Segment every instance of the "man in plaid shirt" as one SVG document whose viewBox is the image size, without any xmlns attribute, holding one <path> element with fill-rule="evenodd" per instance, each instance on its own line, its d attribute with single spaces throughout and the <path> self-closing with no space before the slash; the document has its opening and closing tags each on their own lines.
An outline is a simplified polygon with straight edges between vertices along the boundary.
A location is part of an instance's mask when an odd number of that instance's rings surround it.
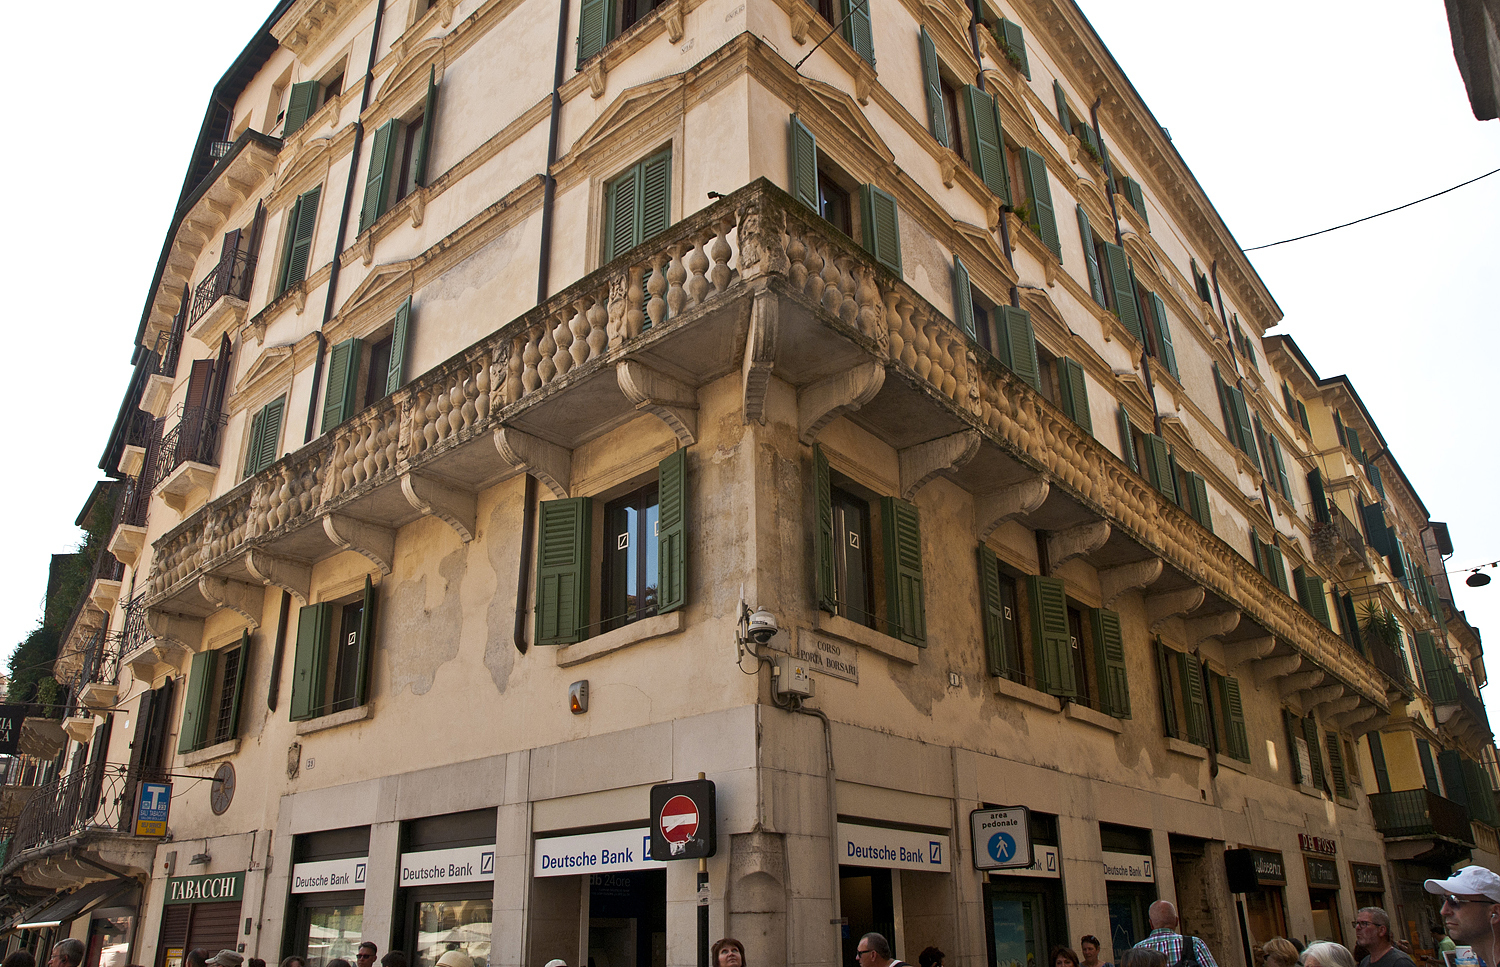
<svg viewBox="0 0 1500 967">
<path fill-rule="evenodd" d="M 1174 906 L 1170 901 L 1160 900 L 1151 904 L 1147 914 L 1153 931 L 1147 938 L 1137 943 L 1134 947 L 1154 950 L 1163 954 L 1166 958 L 1168 965 L 1175 965 L 1181 961 L 1183 938 L 1176 930 L 1180 919 Z M 1193 938 L 1195 958 L 1200 967 L 1218 967 L 1203 939 Z"/>
</svg>

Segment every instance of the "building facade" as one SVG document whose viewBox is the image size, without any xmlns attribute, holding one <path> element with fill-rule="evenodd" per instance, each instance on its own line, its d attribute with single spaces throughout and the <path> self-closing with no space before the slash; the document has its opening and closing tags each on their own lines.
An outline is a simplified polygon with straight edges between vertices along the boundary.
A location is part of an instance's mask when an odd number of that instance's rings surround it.
<svg viewBox="0 0 1500 967">
<path fill-rule="evenodd" d="M 1481 646 L 1440 581 L 1444 540 L 1384 447 L 1360 461 L 1349 432 L 1379 438 L 1346 381 L 1320 379 L 1286 337 L 1265 338 L 1282 314 L 1161 129 L 1073 3 L 754 0 L 286 0 L 216 88 L 134 340 L 136 369 L 102 463 L 120 481 L 109 548 L 121 571 L 93 582 L 56 669 L 75 686 L 57 780 L 18 819 L 0 875 L 40 895 L 11 915 L 12 944 L 89 939 L 92 962 L 177 967 L 194 946 L 323 964 L 368 938 L 427 967 L 449 948 L 494 965 L 695 963 L 697 864 L 649 858 L 652 786 L 704 775 L 716 784 L 718 852 L 707 862 L 710 935 L 740 937 L 754 963 L 847 963 L 861 932 L 883 931 L 906 960 L 936 944 L 958 965 L 1030 965 L 1092 933 L 1110 958 L 1145 935 L 1148 903 L 1170 898 L 1227 967 L 1273 935 L 1343 939 L 1358 905 L 1383 905 L 1421 946 L 1430 924 L 1410 881 L 1494 844 L 1493 744 L 1475 689 L 1484 681 Z M 1000 807 L 1026 807 L 1008 846 L 982 823 Z M 1433 785 L 1409 765 L 1420 740 L 1446 758 Z M 773 616 L 776 633 L 745 634 L 751 609 Z"/>
</svg>

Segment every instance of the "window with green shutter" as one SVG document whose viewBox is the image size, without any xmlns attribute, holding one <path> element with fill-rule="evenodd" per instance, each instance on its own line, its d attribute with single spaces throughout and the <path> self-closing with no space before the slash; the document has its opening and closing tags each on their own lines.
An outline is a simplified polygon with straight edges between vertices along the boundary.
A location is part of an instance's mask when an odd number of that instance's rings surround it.
<svg viewBox="0 0 1500 967">
<path fill-rule="evenodd" d="M 1418 738 L 1416 742 L 1418 753 L 1418 758 L 1423 772 L 1425 785 L 1428 791 L 1436 795 L 1441 795 L 1441 787 L 1439 781 L 1437 763 L 1434 757 L 1431 745 L 1426 739 Z"/>
<path fill-rule="evenodd" d="M 616 178 L 606 186 L 605 262 L 609 262 L 662 231 L 670 225 L 671 182 L 672 156 L 669 148 L 644 160 Z"/>
<path fill-rule="evenodd" d="M 309 262 L 321 191 L 320 186 L 299 196 L 289 211 L 286 222 L 285 240 L 277 288 L 278 296 L 305 279 Z"/>
<path fill-rule="evenodd" d="M 1187 499 L 1186 507 L 1193 518 L 1212 533 L 1213 531 L 1211 507 L 1209 501 L 1205 477 L 1193 471 L 1184 471 L 1182 476 L 1185 484 L 1184 488 Z"/>
<path fill-rule="evenodd" d="M 1127 409 L 1122 404 L 1117 410 L 1120 438 L 1121 458 L 1133 472 L 1139 472 L 1140 466 L 1135 448 L 1133 426 Z"/>
<path fill-rule="evenodd" d="M 875 259 L 898 276 L 902 276 L 902 268 L 898 209 L 894 197 L 870 183 L 861 187 L 861 225 L 864 247 Z"/>
<path fill-rule="evenodd" d="M 951 145 L 950 134 L 947 128 L 947 113 L 944 102 L 939 61 L 934 42 L 925 27 L 919 28 L 919 47 L 921 56 L 929 129 L 935 139 L 942 145 L 947 146 Z"/>
<path fill-rule="evenodd" d="M 600 52 L 613 37 L 616 30 L 615 0 L 581 0 L 580 8 L 579 33 L 577 44 L 577 65 L 581 68 L 582 64 Z"/>
<path fill-rule="evenodd" d="M 790 119 L 791 185 L 791 195 L 815 212 L 821 214 L 818 180 L 818 153 L 815 136 L 795 112 Z"/>
<path fill-rule="evenodd" d="M 1348 799 L 1350 795 L 1345 765 L 1340 740 L 1336 732 L 1325 732 L 1326 748 L 1333 785 L 1333 791 L 1338 798 Z"/>
<path fill-rule="evenodd" d="M 842 23 L 842 35 L 858 56 L 874 67 L 876 62 L 873 47 L 873 32 L 870 9 L 871 0 L 839 0 Z"/>
<path fill-rule="evenodd" d="M 1143 223 L 1149 228 L 1149 223 L 1143 191 L 1140 184 L 1133 178 L 1126 176 L 1123 180 L 1123 192 L 1132 208 L 1139 214 Z"/>
<path fill-rule="evenodd" d="M 1169 447 L 1164 439 L 1156 434 L 1148 433 L 1143 435 L 1144 447 L 1144 460 L 1147 478 L 1154 488 L 1174 503 L 1178 500 Z"/>
<path fill-rule="evenodd" d="M 1328 612 L 1323 580 L 1315 574 L 1299 566 L 1293 571 L 1299 603 L 1325 626 L 1331 630 L 1331 620 Z"/>
<path fill-rule="evenodd" d="M 1046 246 L 1061 261 L 1061 241 L 1057 228 L 1046 161 L 1041 154 L 1029 148 L 1024 148 L 1021 161 L 1027 196 L 1028 214 L 1028 224 Z"/>
<path fill-rule="evenodd" d="M 1086 432 L 1092 435 L 1092 426 L 1085 375 L 1081 364 L 1067 357 L 1059 357 L 1056 361 L 1056 372 L 1059 391 L 1059 406 L 1069 418 Z"/>
<path fill-rule="evenodd" d="M 1095 653 L 1095 666 L 1097 670 L 1100 711 L 1113 717 L 1127 719 L 1132 716 L 1121 621 L 1117 613 L 1106 609 L 1089 609 Z"/>
<path fill-rule="evenodd" d="M 1317 724 L 1313 716 L 1309 715 L 1301 720 L 1301 734 L 1306 744 L 1309 760 L 1310 772 L 1310 784 L 1316 789 L 1327 791 L 1327 785 L 1322 757 L 1321 746 Z"/>
<path fill-rule="evenodd" d="M 1082 205 L 1078 203 L 1076 210 L 1081 242 L 1086 264 L 1091 294 L 1095 302 L 1102 307 L 1109 307 L 1103 284 L 1096 244 L 1086 210 Z"/>
<path fill-rule="evenodd" d="M 1058 121 L 1065 134 L 1073 133 L 1072 113 L 1068 105 L 1065 92 L 1060 82 L 1055 79 L 1053 85 Z"/>
<path fill-rule="evenodd" d="M 406 348 L 411 314 L 412 300 L 409 295 L 399 307 L 393 320 L 389 359 L 386 367 L 384 388 L 386 395 L 396 392 L 404 385 Z"/>
<path fill-rule="evenodd" d="M 271 466 L 277 458 L 286 397 L 280 397 L 265 406 L 252 417 L 244 468 L 244 476 L 249 477 Z"/>
<path fill-rule="evenodd" d="M 203 746 L 207 731 L 217 651 L 203 651 L 193 655 L 190 665 L 183 712 L 179 733 L 178 753 L 183 754 L 194 751 Z"/>
<path fill-rule="evenodd" d="M 1190 260 L 1191 271 L 1196 291 L 1201 301 L 1211 304 L 1213 300 L 1209 280 L 1206 274 L 1201 271 L 1195 260 Z"/>
<path fill-rule="evenodd" d="M 358 231 L 362 233 L 387 211 L 393 194 L 393 186 L 397 178 L 397 165 L 399 158 L 399 148 L 402 140 L 403 126 L 399 120 L 391 120 L 377 128 L 372 138 L 366 181 L 359 221 Z"/>
<path fill-rule="evenodd" d="M 284 111 L 282 137 L 289 138 L 303 125 L 319 105 L 320 85 L 317 80 L 295 83 L 291 86 L 288 97 L 287 106 Z"/>
<path fill-rule="evenodd" d="M 1250 750 L 1247 733 L 1240 685 L 1237 678 L 1227 676 L 1216 679 L 1220 689 L 1226 745 L 1225 753 L 1232 758 L 1248 763 L 1250 759 Z"/>
<path fill-rule="evenodd" d="M 889 633 L 911 644 L 926 645 L 920 528 L 919 515 L 915 505 L 895 497 L 884 497 L 882 501 L 883 548 Z"/>
<path fill-rule="evenodd" d="M 1035 389 L 1040 390 L 1040 365 L 1038 359 L 1034 332 L 1029 312 L 1013 306 L 999 306 L 996 313 L 997 329 L 1000 342 L 997 358 L 1009 369 Z"/>
<path fill-rule="evenodd" d="M 961 97 L 964 107 L 969 133 L 968 145 L 970 165 L 989 189 L 1007 204 L 1012 204 L 1012 196 L 1004 153 L 1003 133 L 997 105 L 994 96 L 971 85 L 964 87 Z"/>
<path fill-rule="evenodd" d="M 327 601 L 302 607 L 299 611 L 295 652 L 290 717 L 294 721 L 307 720 L 321 713 L 325 688 L 327 656 L 335 606 Z"/>
<path fill-rule="evenodd" d="M 1299 785 L 1310 782 L 1307 760 L 1305 756 L 1305 741 L 1301 735 L 1301 721 L 1283 707 L 1282 716 L 1287 752 L 1287 758 L 1292 784 Z M 1383 766 L 1383 760 L 1377 760 L 1377 770 Z M 1372 737 L 1378 733 L 1371 733 Z"/>
<path fill-rule="evenodd" d="M 1068 618 L 1065 585 L 1060 579 L 1031 575 L 1027 580 L 1032 629 L 1034 675 L 1037 689 L 1058 696 L 1075 697 L 1079 694 L 1072 651 L 1072 636 Z"/>
<path fill-rule="evenodd" d="M 334 346 L 330 353 L 320 433 L 326 433 L 346 420 L 357 411 L 358 378 L 363 349 L 363 341 L 358 338 L 350 338 Z"/>
<path fill-rule="evenodd" d="M 540 502 L 538 521 L 536 619 L 535 641 L 539 645 L 562 645 L 580 641 L 588 636 L 590 595 L 588 542 L 592 517 L 592 502 L 588 496 Z"/>
<path fill-rule="evenodd" d="M 1164 302 L 1155 292 L 1149 292 L 1147 302 L 1153 340 L 1152 351 L 1173 378 L 1180 380 L 1171 334 L 1171 329 Z"/>
<path fill-rule="evenodd" d="M 972 290 L 968 271 L 961 259 L 955 254 L 952 277 L 953 301 L 954 302 L 953 319 L 971 339 L 977 338 Z"/>
<path fill-rule="evenodd" d="M 1184 738 L 1191 743 L 1207 747 L 1210 741 L 1210 725 L 1204 687 L 1201 663 L 1197 657 L 1187 652 L 1177 652 L 1178 678 L 1184 711 Z"/>
<path fill-rule="evenodd" d="M 1174 738 L 1179 736 L 1180 720 L 1178 709 L 1179 699 L 1179 691 L 1175 686 L 1173 672 L 1174 652 L 1167 648 L 1158 636 L 1154 641 L 1154 646 L 1163 719 L 1164 734 Z"/>
<path fill-rule="evenodd" d="M 1322 523 L 1331 523 L 1332 517 L 1328 502 L 1321 472 L 1317 467 L 1306 475 L 1306 480 L 1310 496 L 1310 502 L 1315 521 Z"/>
<path fill-rule="evenodd" d="M 1023 675 L 1020 639 L 1016 618 L 1016 586 L 1014 578 L 1003 571 L 994 552 L 984 544 L 979 544 L 977 551 L 979 570 L 981 609 L 985 639 L 987 666 L 991 675 L 1019 681 Z"/>
<path fill-rule="evenodd" d="M 1017 22 L 1002 18 L 994 27 L 994 35 L 1002 51 L 1015 68 L 1030 81 L 1031 77 L 1025 43 L 1024 30 Z"/>
<path fill-rule="evenodd" d="M 1136 342 L 1144 345 L 1145 341 L 1133 278 L 1126 253 L 1122 247 L 1111 242 L 1105 242 L 1103 246 L 1108 277 L 1108 284 L 1112 297 L 1112 309 L 1119 318 L 1122 324 Z"/>
<path fill-rule="evenodd" d="M 299 609 L 290 716 L 294 722 L 363 706 L 368 702 L 369 677 L 373 653 L 376 595 L 372 580 L 366 576 L 363 593 L 331 602 L 320 602 Z"/>
<path fill-rule="evenodd" d="M 1377 730 L 1367 733 L 1367 741 L 1377 785 L 1377 792 L 1386 793 L 1393 791 L 1384 754 L 1381 735 Z"/>
</svg>

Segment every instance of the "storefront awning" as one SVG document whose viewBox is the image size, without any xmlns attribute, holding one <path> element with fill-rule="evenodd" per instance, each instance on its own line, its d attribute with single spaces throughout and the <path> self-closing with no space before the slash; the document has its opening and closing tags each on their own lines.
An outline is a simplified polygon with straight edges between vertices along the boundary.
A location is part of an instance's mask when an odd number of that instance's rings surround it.
<svg viewBox="0 0 1500 967">
<path fill-rule="evenodd" d="M 60 925 L 135 888 L 138 884 L 134 879 L 120 878 L 91 884 L 68 894 L 53 898 L 40 908 L 27 911 L 22 922 L 16 923 L 13 929 L 29 929 Z"/>
</svg>

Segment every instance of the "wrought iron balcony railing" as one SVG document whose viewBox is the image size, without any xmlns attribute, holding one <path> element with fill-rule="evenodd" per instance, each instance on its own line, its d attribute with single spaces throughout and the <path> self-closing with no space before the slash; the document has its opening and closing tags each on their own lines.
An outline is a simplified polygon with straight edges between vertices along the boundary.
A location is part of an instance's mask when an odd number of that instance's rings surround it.
<svg viewBox="0 0 1500 967">
<path fill-rule="evenodd" d="M 188 307 L 184 305 L 179 310 L 170 329 L 158 333 L 153 349 L 156 359 L 155 374 L 170 377 L 175 377 L 180 357 L 186 325 L 186 312 Z"/>
<path fill-rule="evenodd" d="M 121 656 L 128 655 L 146 644 L 150 637 L 150 632 L 146 622 L 145 593 L 134 596 L 126 607 L 124 613 L 124 621 L 119 634 L 118 654 Z"/>
<path fill-rule="evenodd" d="M 1368 635 L 1365 639 L 1367 643 L 1370 659 L 1379 671 L 1398 684 L 1408 689 L 1413 685 L 1404 658 L 1376 635 Z"/>
<path fill-rule="evenodd" d="M 254 273 L 256 259 L 247 253 L 236 250 L 225 254 L 212 271 L 195 286 L 188 324 L 191 328 L 221 297 L 228 296 L 246 300 Z"/>
<path fill-rule="evenodd" d="M 1473 837 L 1468 810 L 1462 805 L 1437 795 L 1424 788 L 1420 789 L 1371 794 L 1369 800 L 1376 828 L 1387 838 L 1436 836 L 1448 838 L 1472 846 Z"/>
<path fill-rule="evenodd" d="M 126 766 L 101 762 L 37 787 L 18 817 L 9 855 L 14 857 L 27 850 L 57 842 L 77 833 L 90 831 L 113 832 L 122 829 L 131 814 L 131 788 L 141 775 L 131 776 Z"/>
<path fill-rule="evenodd" d="M 194 462 L 211 466 L 217 466 L 217 449 L 222 429 L 227 420 L 222 413 L 210 413 L 207 406 L 188 406 L 184 403 L 173 415 L 176 420 L 175 425 L 163 433 L 158 450 L 157 469 L 153 476 L 155 483 L 159 483 L 184 462 Z"/>
</svg>

